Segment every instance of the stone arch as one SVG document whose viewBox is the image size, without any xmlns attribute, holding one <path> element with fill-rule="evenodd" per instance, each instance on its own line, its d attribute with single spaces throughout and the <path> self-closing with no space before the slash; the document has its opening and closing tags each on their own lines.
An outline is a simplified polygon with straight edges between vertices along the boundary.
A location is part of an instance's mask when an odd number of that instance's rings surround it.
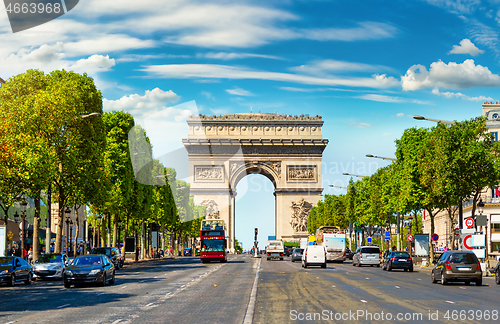
<svg viewBox="0 0 500 324">
<path fill-rule="evenodd" d="M 259 114 L 241 114 L 218 116 L 190 116 L 188 121 L 189 135 L 183 142 L 189 157 L 189 174 L 191 189 L 196 204 L 203 204 L 217 207 L 216 216 L 225 221 L 228 231 L 228 246 L 232 251 L 234 247 L 234 236 L 236 184 L 248 174 L 260 174 L 268 178 L 274 185 L 276 228 L 276 238 L 287 240 L 296 240 L 302 237 L 307 237 L 307 220 L 310 209 L 320 200 L 323 189 L 321 185 L 321 166 L 322 154 L 329 140 L 321 138 L 323 122 L 320 116 L 310 117 L 308 115 L 294 116 L 257 113 Z M 215 216 L 215 211 L 211 211 L 210 216 Z"/>
</svg>

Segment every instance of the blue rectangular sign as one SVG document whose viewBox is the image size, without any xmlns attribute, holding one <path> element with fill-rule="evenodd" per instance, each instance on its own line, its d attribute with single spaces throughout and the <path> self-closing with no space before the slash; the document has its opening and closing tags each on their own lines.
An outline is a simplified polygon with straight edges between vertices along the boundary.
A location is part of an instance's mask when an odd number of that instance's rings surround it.
<svg viewBox="0 0 500 324">
<path fill-rule="evenodd" d="M 372 238 L 371 237 L 367 237 L 367 243 L 370 244 L 372 243 Z"/>
<path fill-rule="evenodd" d="M 268 240 L 276 240 L 276 236 L 268 236 Z"/>
<path fill-rule="evenodd" d="M 390 231 L 385 231 L 385 240 L 389 241 L 390 239 L 391 241 L 391 235 Z"/>
</svg>

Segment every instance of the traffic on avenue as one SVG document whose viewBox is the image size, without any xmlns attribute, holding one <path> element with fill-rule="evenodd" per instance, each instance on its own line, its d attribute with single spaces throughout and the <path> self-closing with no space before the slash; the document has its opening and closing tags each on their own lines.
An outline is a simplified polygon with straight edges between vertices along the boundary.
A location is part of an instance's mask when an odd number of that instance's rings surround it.
<svg viewBox="0 0 500 324">
<path fill-rule="evenodd" d="M 292 256 L 279 260 L 269 260 L 249 254 L 229 255 L 226 263 L 202 263 L 199 257 L 183 257 L 154 259 L 141 262 L 127 262 L 122 269 L 116 270 L 116 280 L 103 286 L 98 284 L 65 288 L 62 279 L 33 280 L 30 284 L 18 281 L 13 288 L 3 284 L 0 288 L 0 323 L 263 323 L 321 323 L 325 322 L 378 323 L 392 322 L 423 323 L 460 322 L 481 323 L 498 322 L 500 288 L 491 276 L 485 277 L 480 286 L 456 282 L 441 285 L 432 283 L 431 267 L 415 267 L 412 272 L 401 270 L 384 271 L 383 267 L 371 266 L 354 266 L 350 260 L 340 263 L 327 263 L 326 269 L 321 266 L 302 267 L 301 262 L 292 262 Z"/>
</svg>

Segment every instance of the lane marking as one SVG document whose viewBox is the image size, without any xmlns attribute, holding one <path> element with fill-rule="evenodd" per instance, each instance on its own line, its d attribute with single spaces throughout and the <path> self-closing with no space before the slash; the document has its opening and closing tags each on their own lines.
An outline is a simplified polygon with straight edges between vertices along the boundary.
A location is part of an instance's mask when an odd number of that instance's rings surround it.
<svg viewBox="0 0 500 324">
<path fill-rule="evenodd" d="M 423 279 L 417 278 L 417 280 L 421 280 Z"/>
<path fill-rule="evenodd" d="M 366 278 L 366 280 L 369 280 L 369 278 Z"/>
<path fill-rule="evenodd" d="M 467 289 L 464 287 L 458 287 L 461 289 Z"/>
<path fill-rule="evenodd" d="M 12 324 L 18 322 L 16 321 L 13 321 L 9 322 L 4 324 Z"/>
<path fill-rule="evenodd" d="M 154 302 L 150 303 L 144 306 L 147 307 L 154 305 Z"/>
<path fill-rule="evenodd" d="M 446 301 L 447 303 L 454 304 L 456 302 L 450 301 Z"/>
<path fill-rule="evenodd" d="M 159 277 L 157 276 L 154 277 L 155 279 Z"/>
<path fill-rule="evenodd" d="M 336 286 L 334 285 L 331 286 L 334 288 L 336 288 Z"/>
<path fill-rule="evenodd" d="M 394 286 L 398 289 L 400 289 L 400 287 L 398 286 Z"/>
<path fill-rule="evenodd" d="M 58 309 L 66 307 L 72 305 L 70 304 L 66 304 L 56 307 Z"/>
<path fill-rule="evenodd" d="M 121 288 L 123 289 L 127 287 L 127 286 L 126 285 Z"/>
<path fill-rule="evenodd" d="M 122 319 L 119 319 L 115 321 L 110 324 L 116 324 L 122 321 Z"/>
<path fill-rule="evenodd" d="M 365 300 L 360 300 L 361 302 L 366 303 L 368 302 Z"/>
</svg>

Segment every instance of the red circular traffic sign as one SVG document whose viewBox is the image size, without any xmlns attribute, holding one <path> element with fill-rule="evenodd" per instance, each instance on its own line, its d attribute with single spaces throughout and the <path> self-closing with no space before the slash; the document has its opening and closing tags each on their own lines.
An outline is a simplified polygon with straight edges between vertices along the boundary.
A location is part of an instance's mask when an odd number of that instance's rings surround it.
<svg viewBox="0 0 500 324">
<path fill-rule="evenodd" d="M 454 230 L 454 234 L 457 236 L 461 235 L 460 234 L 460 230 L 461 229 L 457 228 Z"/>
<path fill-rule="evenodd" d="M 464 247 L 470 250 L 474 249 L 472 248 L 474 247 L 470 246 L 467 244 L 467 240 L 471 239 L 472 235 L 470 234 L 468 235 L 466 235 L 463 240 L 463 243 Z"/>
<path fill-rule="evenodd" d="M 433 241 L 437 241 L 439 238 L 438 234 L 433 234 L 431 237 L 431 238 Z"/>
<path fill-rule="evenodd" d="M 467 218 L 465 222 L 466 226 L 469 228 L 473 227 L 474 225 L 474 219 L 472 218 Z"/>
<path fill-rule="evenodd" d="M 407 239 L 409 241 L 413 241 L 414 238 L 412 234 L 408 234 Z"/>
</svg>

